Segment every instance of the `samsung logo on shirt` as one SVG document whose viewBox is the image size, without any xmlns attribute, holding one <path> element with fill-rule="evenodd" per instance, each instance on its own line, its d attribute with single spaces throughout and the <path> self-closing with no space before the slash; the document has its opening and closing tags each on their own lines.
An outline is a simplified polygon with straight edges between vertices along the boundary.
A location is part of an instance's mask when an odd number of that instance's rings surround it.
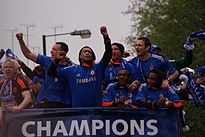
<svg viewBox="0 0 205 137">
<path fill-rule="evenodd" d="M 91 78 L 80 79 L 76 79 L 76 83 L 88 83 L 94 81 L 96 81 L 96 77 L 89 77 Z"/>
</svg>

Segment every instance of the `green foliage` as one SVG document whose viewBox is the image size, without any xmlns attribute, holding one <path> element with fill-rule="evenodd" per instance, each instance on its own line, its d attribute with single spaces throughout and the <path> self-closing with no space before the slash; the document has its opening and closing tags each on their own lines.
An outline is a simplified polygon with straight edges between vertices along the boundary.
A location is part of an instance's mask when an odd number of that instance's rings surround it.
<svg viewBox="0 0 205 137">
<path fill-rule="evenodd" d="M 137 37 L 144 36 L 148 37 L 154 45 L 159 45 L 162 49 L 162 53 L 166 55 L 170 59 L 177 59 L 183 57 L 186 51 L 183 47 L 184 42 L 185 43 L 187 36 L 193 32 L 196 32 L 205 29 L 205 0 L 194 0 L 196 1 L 190 0 L 130 0 L 131 4 L 125 14 L 130 14 L 133 22 L 132 29 L 132 34 L 126 38 L 126 43 L 133 46 L 135 42 Z M 195 41 L 196 47 L 194 50 L 194 60 L 192 66 L 193 68 L 204 65 L 205 61 L 205 41 L 196 39 Z"/>
<path fill-rule="evenodd" d="M 186 122 L 189 126 L 190 127 L 190 131 L 186 132 L 181 132 L 181 137 L 204 137 L 205 135 L 205 107 L 203 107 L 199 109 L 197 109 L 191 101 L 184 101 L 184 105 L 185 105 L 184 109 L 186 113 L 185 116 Z"/>
<path fill-rule="evenodd" d="M 154 45 L 159 45 L 162 49 L 162 53 L 166 55 L 170 59 L 176 59 L 184 57 L 186 51 L 183 47 L 184 44 L 188 35 L 194 32 L 200 31 L 205 29 L 205 0 L 130 0 L 131 4 L 128 9 L 125 13 L 131 15 L 131 19 L 133 23 L 132 28 L 132 34 L 126 38 L 126 42 L 131 48 L 134 53 L 133 49 L 137 37 L 144 36 L 148 37 Z M 181 137 L 205 137 L 205 107 L 198 109 L 189 101 L 184 101 L 186 114 L 185 116 L 187 122 L 190 127 L 190 132 L 181 132 Z M 195 42 L 194 57 L 192 65 L 190 67 L 194 69 L 200 66 L 205 65 L 205 40 L 200 40 L 196 39 Z"/>
</svg>

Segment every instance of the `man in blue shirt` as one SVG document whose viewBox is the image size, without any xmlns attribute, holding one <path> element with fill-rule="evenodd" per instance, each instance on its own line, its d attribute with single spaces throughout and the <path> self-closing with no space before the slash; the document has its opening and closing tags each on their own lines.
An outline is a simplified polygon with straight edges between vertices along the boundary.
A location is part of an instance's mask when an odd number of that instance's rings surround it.
<svg viewBox="0 0 205 137">
<path fill-rule="evenodd" d="M 102 98 L 102 83 L 104 76 L 104 72 L 111 58 L 111 44 L 110 39 L 108 35 L 107 30 L 105 26 L 104 26 L 100 28 L 102 34 L 104 38 L 105 47 L 105 51 L 103 57 L 99 63 L 94 63 L 96 58 L 94 53 L 92 49 L 90 47 L 86 46 L 85 46 L 80 50 L 79 54 L 79 58 L 80 65 L 76 66 L 68 67 L 63 69 L 57 68 L 57 72 L 59 76 L 65 79 L 70 86 L 71 87 L 72 99 L 72 107 L 97 107 L 101 106 Z M 62 58 L 64 56 L 62 52 L 59 52 L 59 55 L 55 60 L 50 68 L 49 73 L 49 75 L 54 76 L 55 76 L 57 64 Z"/>
<path fill-rule="evenodd" d="M 142 83 L 146 83 L 147 81 L 147 73 L 154 68 L 156 68 L 162 71 L 163 72 L 164 80 L 161 85 L 163 89 L 167 88 L 169 84 L 169 82 L 172 82 L 178 75 L 178 73 L 176 69 L 170 64 L 168 60 L 165 56 L 161 54 L 153 53 L 149 52 L 151 45 L 152 45 L 149 39 L 145 37 L 141 37 L 136 41 L 136 45 L 135 48 L 138 56 L 129 61 L 132 64 L 136 67 L 138 73 L 137 74 L 139 77 L 139 79 L 131 84 L 131 88 L 137 88 L 139 81 Z"/>
<path fill-rule="evenodd" d="M 109 84 L 115 82 L 117 74 L 121 69 L 126 69 L 130 72 L 131 76 L 131 80 L 133 80 L 133 82 L 136 78 L 136 70 L 133 65 L 129 63 L 124 59 L 122 58 L 124 51 L 124 46 L 122 44 L 118 43 L 113 43 L 111 47 L 112 49 L 112 58 L 110 62 L 105 71 L 105 77 L 104 82 L 103 89 L 106 89 Z"/>
<path fill-rule="evenodd" d="M 19 42 L 20 46 L 21 49 L 25 57 L 39 64 L 42 64 L 44 67 L 46 76 L 45 77 L 44 89 L 43 94 L 44 99 L 38 104 L 35 106 L 38 108 L 46 108 L 63 107 L 67 107 L 71 106 L 71 102 L 70 87 L 66 85 L 64 80 L 60 78 L 54 78 L 47 75 L 48 70 L 52 62 L 56 57 L 58 52 L 60 51 L 64 51 L 66 54 L 68 51 L 68 45 L 62 42 L 57 42 L 57 43 L 53 45 L 51 52 L 50 50 L 51 56 L 51 57 L 46 56 L 39 54 L 37 55 L 30 51 L 28 47 L 26 45 L 23 39 L 23 33 L 17 33 L 16 36 Z M 74 63 L 73 63 L 65 56 L 61 61 L 59 64 L 61 64 L 57 67 L 62 68 L 74 65 Z"/>
<path fill-rule="evenodd" d="M 104 93 L 102 101 L 102 106 L 106 106 L 115 107 L 123 108 L 132 107 L 132 106 L 135 101 L 134 98 L 135 100 L 137 92 L 136 90 L 134 91 L 129 90 L 129 85 L 131 81 L 131 77 L 130 72 L 126 69 L 124 68 L 118 71 L 120 72 L 117 73 L 116 80 L 117 82 L 109 84 L 106 90 L 105 91 L 105 95 Z"/>
<path fill-rule="evenodd" d="M 163 81 L 163 77 L 162 72 L 156 69 L 152 69 L 148 74 L 147 82 L 147 86 L 143 86 L 141 90 L 138 93 L 136 99 L 135 105 L 138 107 L 143 107 L 155 110 L 159 108 L 168 108 L 172 109 L 177 108 L 182 108 L 183 106 L 183 105 L 177 94 L 171 92 L 168 88 L 164 89 L 161 88 L 161 85 Z"/>
<path fill-rule="evenodd" d="M 182 112 L 183 104 L 177 94 L 172 92 L 172 91 L 167 88 L 166 89 L 162 89 L 161 86 L 163 81 L 163 77 L 162 72 L 156 69 L 152 69 L 148 74 L 147 82 L 147 86 L 143 86 L 136 96 L 136 102 L 133 104 L 136 105 L 138 107 L 148 108 L 154 110 L 156 110 L 160 108 L 167 108 L 172 110 L 173 109 L 178 109 L 181 122 L 183 129 L 183 131 L 189 131 L 189 126 L 187 125 L 186 124 L 183 111 Z"/>
<path fill-rule="evenodd" d="M 171 64 L 172 64 L 175 69 L 179 71 L 181 69 L 187 67 L 191 65 L 193 60 L 193 50 L 195 47 L 193 44 L 194 40 L 194 37 L 189 37 L 191 36 L 187 37 L 187 41 L 190 41 L 190 45 L 186 46 L 184 46 L 187 50 L 184 57 L 182 58 L 177 59 L 173 60 L 169 60 Z M 150 52 L 159 53 L 161 52 L 161 48 L 155 45 L 152 45 L 150 48 Z"/>
</svg>

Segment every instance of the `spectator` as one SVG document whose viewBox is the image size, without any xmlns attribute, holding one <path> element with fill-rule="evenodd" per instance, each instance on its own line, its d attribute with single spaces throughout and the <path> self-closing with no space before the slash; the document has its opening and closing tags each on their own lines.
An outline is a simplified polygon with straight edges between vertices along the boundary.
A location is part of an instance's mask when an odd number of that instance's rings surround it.
<svg viewBox="0 0 205 137">
<path fill-rule="evenodd" d="M 117 82 L 109 84 L 106 90 L 105 91 L 105 95 L 104 93 L 102 101 L 102 106 L 108 106 L 112 107 L 127 108 L 132 107 L 132 105 L 134 102 L 135 97 L 137 93 L 137 91 L 131 91 L 129 90 L 129 86 L 131 83 L 131 76 L 129 71 L 123 68 L 124 69 L 119 70 L 116 77 Z"/>
<path fill-rule="evenodd" d="M 72 95 L 72 107 L 97 107 L 101 106 L 102 98 L 102 83 L 104 76 L 104 72 L 111 58 L 111 44 L 106 27 L 104 26 L 100 28 L 102 34 L 104 38 L 105 46 L 105 51 L 103 57 L 100 62 L 96 64 L 94 63 L 96 58 L 95 54 L 91 48 L 87 46 L 85 46 L 80 50 L 78 60 L 79 58 L 80 65 L 76 66 L 69 67 L 64 69 L 57 69 L 58 73 L 59 76 L 65 78 L 68 83 L 71 87 Z M 55 76 L 56 68 L 58 63 L 61 59 L 63 54 L 58 53 L 60 56 L 58 58 L 52 65 L 49 71 L 49 75 Z"/>
<path fill-rule="evenodd" d="M 53 45 L 51 52 L 50 50 L 51 56 L 51 57 L 46 56 L 39 54 L 37 55 L 31 52 L 25 44 L 24 40 L 23 39 L 23 34 L 21 33 L 17 33 L 16 36 L 18 40 L 22 51 L 25 57 L 35 62 L 44 66 L 45 74 L 46 74 L 45 77 L 44 89 L 46 89 L 42 91 L 46 92 L 44 94 L 44 99 L 38 104 L 34 107 L 41 108 L 48 108 L 65 107 L 69 107 L 71 106 L 71 102 L 70 87 L 67 85 L 66 85 L 64 80 L 60 78 L 54 78 L 47 75 L 48 70 L 52 62 L 56 57 L 58 52 L 63 50 L 66 55 L 68 51 L 68 45 L 62 42 L 57 42 L 57 43 Z M 64 57 L 59 64 L 60 64 L 59 67 L 62 68 L 73 65 L 75 64 L 71 61 L 65 56 Z"/>
<path fill-rule="evenodd" d="M 28 85 L 23 76 L 19 71 L 19 67 L 18 63 L 15 59 L 7 58 L 4 63 L 2 69 L 3 67 L 3 79 L 1 79 L 0 84 L 0 90 L 1 101 L 3 104 L 3 106 L 1 106 L 6 108 L 4 109 L 10 109 L 14 112 L 18 112 L 22 109 L 28 107 L 31 100 L 31 96 L 29 90 Z"/>
</svg>

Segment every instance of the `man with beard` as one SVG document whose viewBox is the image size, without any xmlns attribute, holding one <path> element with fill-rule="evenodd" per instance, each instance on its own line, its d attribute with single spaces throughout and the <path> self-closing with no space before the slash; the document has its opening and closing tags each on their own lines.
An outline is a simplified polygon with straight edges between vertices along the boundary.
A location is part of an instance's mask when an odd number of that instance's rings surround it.
<svg viewBox="0 0 205 137">
<path fill-rule="evenodd" d="M 47 75 L 48 70 L 51 64 L 54 60 L 56 58 L 57 54 L 59 51 L 63 51 L 67 54 L 68 50 L 69 52 L 68 46 L 66 43 L 62 42 L 56 42 L 53 46 L 50 52 L 51 53 L 51 57 L 39 54 L 37 55 L 29 50 L 29 49 L 26 45 L 23 39 L 23 33 L 17 33 L 16 36 L 19 42 L 21 50 L 25 57 L 35 62 L 44 66 L 45 73 L 45 77 L 44 88 L 42 91 L 42 97 L 43 99 L 34 107 L 39 108 L 56 108 L 69 107 L 71 106 L 71 102 L 70 87 L 65 84 L 63 79 L 59 78 L 54 78 Z M 61 68 L 74 65 L 74 64 L 70 59 L 65 56 L 64 57 L 60 62 L 58 67 Z"/>
</svg>

